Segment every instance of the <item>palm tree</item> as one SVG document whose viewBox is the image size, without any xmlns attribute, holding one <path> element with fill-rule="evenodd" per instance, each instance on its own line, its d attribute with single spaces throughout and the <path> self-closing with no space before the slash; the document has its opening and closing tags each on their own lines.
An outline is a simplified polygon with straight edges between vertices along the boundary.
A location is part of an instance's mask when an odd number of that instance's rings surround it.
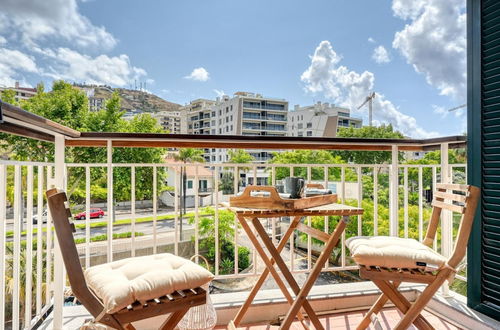
<svg viewBox="0 0 500 330">
<path fill-rule="evenodd" d="M 233 150 L 229 150 L 228 152 L 229 158 L 229 163 L 240 164 L 245 164 L 253 162 L 255 158 L 249 154 L 249 153 L 242 149 L 237 149 Z M 251 168 L 247 167 L 238 167 L 238 169 L 244 173 L 245 173 Z M 238 178 L 238 191 L 235 192 L 235 194 L 238 193 L 240 185 L 240 178 Z M 258 183 L 254 182 L 253 184 L 255 185 Z"/>
<path fill-rule="evenodd" d="M 203 149 L 187 148 L 180 149 L 178 154 L 174 156 L 175 160 L 183 162 L 184 164 L 197 162 L 202 163 L 206 160 L 203 156 Z M 182 186 L 181 191 L 182 204 L 181 207 L 180 236 L 180 240 L 182 240 L 182 229 L 183 217 L 186 213 L 186 194 L 187 186 L 186 188 L 187 180 L 186 169 L 186 165 L 181 167 Z"/>
</svg>

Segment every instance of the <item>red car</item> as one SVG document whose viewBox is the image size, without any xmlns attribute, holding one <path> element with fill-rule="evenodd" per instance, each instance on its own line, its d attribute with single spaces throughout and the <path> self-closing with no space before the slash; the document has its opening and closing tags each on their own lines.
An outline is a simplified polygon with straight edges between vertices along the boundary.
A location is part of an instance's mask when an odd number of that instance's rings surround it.
<svg viewBox="0 0 500 330">
<path fill-rule="evenodd" d="M 102 209 L 98 208 L 91 208 L 90 211 L 90 218 L 101 218 L 104 216 L 104 212 Z M 82 220 L 86 218 L 86 212 L 82 212 L 80 213 L 79 213 L 74 216 L 76 220 Z"/>
</svg>

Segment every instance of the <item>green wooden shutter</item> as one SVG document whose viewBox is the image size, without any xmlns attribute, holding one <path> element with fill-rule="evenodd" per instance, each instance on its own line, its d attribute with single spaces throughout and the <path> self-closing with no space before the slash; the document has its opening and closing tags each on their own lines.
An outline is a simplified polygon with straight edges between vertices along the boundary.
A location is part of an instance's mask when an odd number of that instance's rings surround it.
<svg viewBox="0 0 500 330">
<path fill-rule="evenodd" d="M 483 153 L 482 157 L 483 171 L 482 181 L 483 191 L 482 205 L 483 213 L 483 224 L 482 229 L 483 235 L 482 246 L 483 266 L 482 289 L 482 302 L 500 310 L 500 2 L 496 0 L 483 1 L 481 36 L 482 50 L 482 89 Z"/>
<path fill-rule="evenodd" d="M 468 0 L 468 79 L 469 89 L 468 93 L 469 127 L 468 126 L 469 152 L 468 162 L 469 168 L 469 183 L 482 187 L 482 193 L 480 207 L 469 246 L 468 291 L 469 304 L 476 309 L 495 318 L 500 318 L 500 0 Z"/>
</svg>

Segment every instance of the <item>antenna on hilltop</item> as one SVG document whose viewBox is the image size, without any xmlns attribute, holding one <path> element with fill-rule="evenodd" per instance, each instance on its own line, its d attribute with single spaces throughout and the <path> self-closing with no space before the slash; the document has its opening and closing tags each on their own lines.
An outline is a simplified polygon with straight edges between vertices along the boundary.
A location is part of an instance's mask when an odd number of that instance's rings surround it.
<svg viewBox="0 0 500 330">
<path fill-rule="evenodd" d="M 376 95 L 375 92 L 373 92 L 368 95 L 363 103 L 357 108 L 358 110 L 362 107 L 367 103 L 368 103 L 369 109 L 369 126 L 372 126 L 372 119 L 373 115 L 372 102 Z"/>
</svg>

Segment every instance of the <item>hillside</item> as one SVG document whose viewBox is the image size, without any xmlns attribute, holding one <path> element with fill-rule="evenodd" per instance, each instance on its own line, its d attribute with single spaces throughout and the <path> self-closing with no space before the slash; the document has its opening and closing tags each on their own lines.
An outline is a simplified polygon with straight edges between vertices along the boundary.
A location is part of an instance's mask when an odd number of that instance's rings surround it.
<svg viewBox="0 0 500 330">
<path fill-rule="evenodd" d="M 167 101 L 153 94 L 137 90 L 133 90 L 121 88 L 113 88 L 102 86 L 94 87 L 94 98 L 100 98 L 109 99 L 114 90 L 118 91 L 122 101 L 121 103 L 123 110 L 131 110 L 138 109 L 147 112 L 176 111 L 181 105 Z"/>
</svg>

